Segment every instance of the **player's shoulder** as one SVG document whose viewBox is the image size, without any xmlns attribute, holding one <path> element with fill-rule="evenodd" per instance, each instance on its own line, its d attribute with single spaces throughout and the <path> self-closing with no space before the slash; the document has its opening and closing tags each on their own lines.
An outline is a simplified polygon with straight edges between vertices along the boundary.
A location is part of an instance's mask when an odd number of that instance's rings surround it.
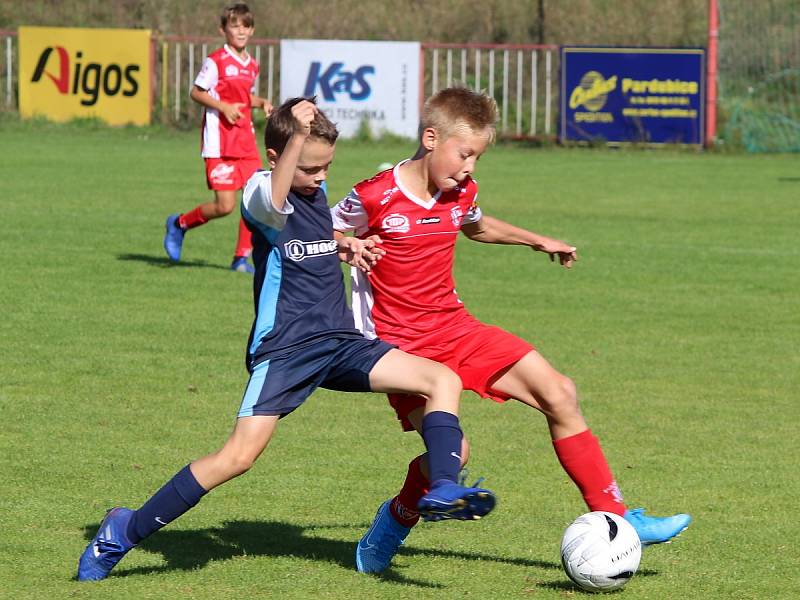
<svg viewBox="0 0 800 600">
<path fill-rule="evenodd" d="M 224 46 L 216 49 L 209 53 L 208 57 L 216 62 L 219 62 L 225 58 L 228 54 Z"/>
<path fill-rule="evenodd" d="M 393 172 L 393 169 L 386 169 L 369 178 L 362 181 L 356 184 L 353 189 L 360 199 L 364 202 L 368 202 L 373 199 L 378 198 L 383 198 L 387 192 L 397 188 Z"/>
</svg>

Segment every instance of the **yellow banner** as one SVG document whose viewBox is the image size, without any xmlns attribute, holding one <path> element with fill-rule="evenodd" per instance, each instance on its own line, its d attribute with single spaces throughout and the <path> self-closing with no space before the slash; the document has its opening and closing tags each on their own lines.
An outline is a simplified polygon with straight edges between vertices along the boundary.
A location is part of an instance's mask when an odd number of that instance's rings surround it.
<svg viewBox="0 0 800 600">
<path fill-rule="evenodd" d="M 25 27 L 19 27 L 19 112 L 24 117 L 42 116 L 57 121 L 65 121 L 77 117 L 96 117 L 114 125 L 132 124 L 145 125 L 150 122 L 151 104 L 151 89 L 150 30 Z"/>
</svg>

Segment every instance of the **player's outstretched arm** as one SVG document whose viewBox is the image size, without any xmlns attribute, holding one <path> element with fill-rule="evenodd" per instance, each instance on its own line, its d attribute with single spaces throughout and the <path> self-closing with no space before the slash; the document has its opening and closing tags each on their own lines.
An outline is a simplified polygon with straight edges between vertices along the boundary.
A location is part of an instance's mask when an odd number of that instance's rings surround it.
<svg viewBox="0 0 800 600">
<path fill-rule="evenodd" d="M 366 273 L 370 272 L 373 267 L 385 254 L 385 250 L 378 246 L 382 241 L 380 237 L 376 235 L 370 236 L 364 239 L 344 235 L 342 232 L 334 230 L 334 238 L 338 245 L 338 256 L 341 261 L 357 268 Z"/>
<path fill-rule="evenodd" d="M 569 269 L 577 259 L 577 249 L 565 242 L 529 231 L 498 219 L 483 214 L 477 222 L 464 224 L 460 230 L 472 240 L 484 243 L 515 245 L 525 245 L 536 251 L 547 253 L 553 262 L 557 257 L 560 264 Z"/>
</svg>

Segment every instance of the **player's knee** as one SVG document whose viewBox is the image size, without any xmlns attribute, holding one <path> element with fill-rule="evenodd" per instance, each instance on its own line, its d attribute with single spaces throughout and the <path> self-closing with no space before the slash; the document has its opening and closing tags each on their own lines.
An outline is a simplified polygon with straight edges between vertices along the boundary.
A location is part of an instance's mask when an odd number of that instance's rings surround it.
<svg viewBox="0 0 800 600">
<path fill-rule="evenodd" d="M 232 454 L 226 457 L 226 467 L 231 476 L 235 477 L 243 474 L 250 470 L 255 463 L 256 457 L 251 454 L 253 453 L 244 452 L 240 453 Z"/>
<path fill-rule="evenodd" d="M 229 215 L 233 211 L 235 204 L 217 203 L 217 212 L 220 217 Z"/>
<path fill-rule="evenodd" d="M 439 373 L 438 378 L 440 385 L 446 389 L 448 393 L 460 394 L 463 388 L 461 380 L 459 376 L 449 368 L 442 366 Z"/>
<path fill-rule="evenodd" d="M 547 403 L 551 412 L 557 414 L 570 414 L 578 410 L 577 389 L 575 384 L 571 378 L 561 375 L 556 383 L 555 389 Z"/>
</svg>

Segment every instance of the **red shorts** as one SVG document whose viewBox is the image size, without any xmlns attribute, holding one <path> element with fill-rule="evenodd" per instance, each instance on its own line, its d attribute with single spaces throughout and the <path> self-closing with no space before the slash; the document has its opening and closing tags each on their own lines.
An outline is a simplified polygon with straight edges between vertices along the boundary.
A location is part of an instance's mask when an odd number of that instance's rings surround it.
<svg viewBox="0 0 800 600">
<path fill-rule="evenodd" d="M 459 336 L 443 344 L 441 338 L 432 337 L 430 347 L 420 347 L 417 343 L 410 353 L 443 363 L 460 376 L 464 388 L 472 391 L 484 398 L 489 398 L 498 402 L 505 402 L 510 397 L 490 387 L 500 373 L 517 362 L 527 354 L 536 349 L 530 343 L 498 327 L 487 325 L 476 320 L 469 328 L 460 332 Z M 388 394 L 390 404 L 394 409 L 405 431 L 412 431 L 413 427 L 407 417 L 410 412 L 425 405 L 426 399 L 420 396 L 396 394 Z"/>
<path fill-rule="evenodd" d="M 253 173 L 262 166 L 260 158 L 205 158 L 205 166 L 208 189 L 217 191 L 238 190 L 243 188 Z"/>
</svg>

